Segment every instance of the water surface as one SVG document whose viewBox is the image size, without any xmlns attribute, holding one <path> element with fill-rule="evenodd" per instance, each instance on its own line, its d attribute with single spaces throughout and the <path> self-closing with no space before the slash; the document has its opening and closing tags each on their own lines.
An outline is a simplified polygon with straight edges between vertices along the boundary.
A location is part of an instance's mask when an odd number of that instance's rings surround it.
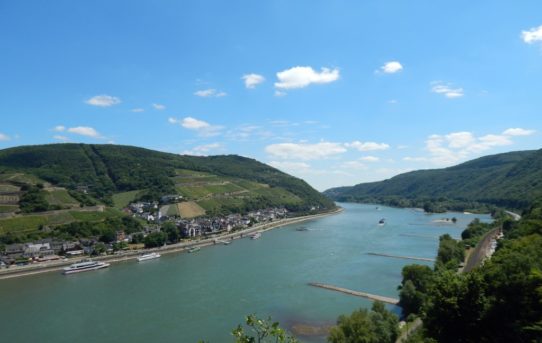
<svg viewBox="0 0 542 343">
<path fill-rule="evenodd" d="M 38 342 L 42 343 L 81 342 L 196 342 L 201 339 L 211 342 L 231 342 L 230 330 L 241 322 L 246 314 L 255 313 L 263 317 L 270 315 L 288 326 L 294 322 L 317 323 L 333 323 L 337 316 L 372 304 L 367 300 L 308 286 L 307 282 L 320 282 L 396 298 L 402 267 L 414 261 L 366 255 L 371 252 L 435 258 L 439 235 L 446 233 L 458 238 L 462 230 L 474 218 L 489 220 L 489 216 L 454 213 L 428 215 L 416 210 L 359 204 L 339 204 L 346 210 L 342 213 L 265 232 L 259 240 L 237 240 L 228 246 L 213 246 L 192 254 L 173 254 L 142 263 L 128 262 L 113 265 L 108 269 L 68 276 L 52 273 L 0 281 L 0 333 L 3 342 Z M 433 221 L 445 217 L 457 217 L 457 224 L 438 224 Z M 386 226 L 376 225 L 381 218 L 386 218 Z M 303 226 L 309 231 L 297 231 Z"/>
</svg>

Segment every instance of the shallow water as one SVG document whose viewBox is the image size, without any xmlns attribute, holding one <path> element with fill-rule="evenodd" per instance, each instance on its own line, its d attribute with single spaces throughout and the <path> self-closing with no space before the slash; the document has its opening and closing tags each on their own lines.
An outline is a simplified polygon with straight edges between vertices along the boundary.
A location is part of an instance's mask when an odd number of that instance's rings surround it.
<svg viewBox="0 0 542 343">
<path fill-rule="evenodd" d="M 128 262 L 113 265 L 108 269 L 68 276 L 52 273 L 0 281 L 0 333 L 3 342 L 146 342 L 196 342 L 201 339 L 211 342 L 232 342 L 230 331 L 248 314 L 255 313 L 262 317 L 270 316 L 288 326 L 294 323 L 322 324 L 333 323 L 338 315 L 348 313 L 360 307 L 370 307 L 371 301 L 309 286 L 307 282 L 319 282 L 396 298 L 402 267 L 414 261 L 367 255 L 368 252 L 435 258 L 439 235 L 447 233 L 456 238 L 472 219 L 490 220 L 489 215 L 469 215 L 454 213 L 428 215 L 418 211 L 363 204 L 339 204 L 346 210 L 342 213 L 265 232 L 259 240 L 237 240 L 228 246 L 218 245 L 190 254 L 173 254 L 142 263 Z M 457 217 L 457 224 L 438 224 L 433 221 L 445 217 Z M 300 337 L 304 340 L 320 341 L 324 338 Z M 377 225 L 380 218 L 387 218 L 384 226 Z M 303 226 L 308 231 L 296 231 Z M 415 261 L 421 265 L 432 263 Z M 390 306 L 392 310 L 399 312 L 398 308 Z"/>
</svg>

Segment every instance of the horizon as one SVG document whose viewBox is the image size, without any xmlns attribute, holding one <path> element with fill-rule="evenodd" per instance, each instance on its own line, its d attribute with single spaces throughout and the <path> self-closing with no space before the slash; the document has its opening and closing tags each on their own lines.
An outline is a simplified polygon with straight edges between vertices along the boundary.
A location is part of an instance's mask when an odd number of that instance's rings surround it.
<svg viewBox="0 0 542 343">
<path fill-rule="evenodd" d="M 174 3 L 162 1 L 150 3 L 114 2 L 73 3 L 68 1 L 49 3 L 33 2 L 2 4 L 0 25 L 4 51 L 0 65 L 2 100 L 0 110 L 7 122 L 0 129 L 0 149 L 18 146 L 68 142 L 75 143 L 132 145 L 176 154 L 209 155 L 234 154 L 256 159 L 304 180 L 318 190 L 386 179 L 407 171 L 447 167 L 487 155 L 515 151 L 540 149 L 542 124 L 539 113 L 542 103 L 537 85 L 542 78 L 542 36 L 541 3 L 531 0 L 518 4 L 461 1 L 450 4 L 408 4 L 398 1 L 362 3 L 317 1 L 293 3 L 282 1 L 263 3 L 205 1 Z"/>
</svg>

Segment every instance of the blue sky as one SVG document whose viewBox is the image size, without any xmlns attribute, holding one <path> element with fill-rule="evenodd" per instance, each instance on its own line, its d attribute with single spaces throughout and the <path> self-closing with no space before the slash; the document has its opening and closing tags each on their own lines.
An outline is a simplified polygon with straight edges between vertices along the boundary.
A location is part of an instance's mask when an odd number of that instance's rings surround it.
<svg viewBox="0 0 542 343">
<path fill-rule="evenodd" d="M 449 166 L 479 156 L 507 151 L 542 148 L 542 3 L 538 1 L 462 1 L 446 2 L 424 1 L 106 1 L 0 1 L 0 114 L 0 149 L 12 146 L 63 142 L 110 143 L 141 146 L 162 151 L 203 155 L 237 154 L 254 158 L 306 180 L 318 189 L 384 179 L 408 170 Z"/>
</svg>

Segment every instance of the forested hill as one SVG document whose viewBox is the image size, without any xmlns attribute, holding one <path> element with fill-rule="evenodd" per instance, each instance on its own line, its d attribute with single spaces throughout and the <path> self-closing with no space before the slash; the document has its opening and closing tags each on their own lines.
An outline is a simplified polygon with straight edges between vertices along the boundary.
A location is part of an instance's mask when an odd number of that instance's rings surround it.
<svg viewBox="0 0 542 343">
<path fill-rule="evenodd" d="M 290 194 L 295 201 L 290 201 L 290 205 L 294 205 L 302 210 L 314 206 L 325 208 L 334 207 L 333 203 L 302 180 L 291 176 L 255 160 L 234 155 L 204 157 L 186 156 L 155 151 L 137 147 L 116 145 L 60 144 L 24 146 L 0 150 L 0 174 L 7 174 L 17 172 L 29 174 L 54 185 L 70 189 L 87 188 L 89 193 L 96 198 L 107 201 L 116 193 L 142 189 L 148 197 L 157 197 L 161 195 L 176 193 L 175 178 L 179 176 L 179 171 L 194 171 L 254 182 L 268 186 L 271 191 L 259 190 L 262 199 L 251 199 L 251 201 L 261 201 L 263 205 L 276 205 L 281 199 L 275 194 Z M 279 189 L 273 193 L 273 189 Z"/>
<path fill-rule="evenodd" d="M 532 201 L 542 196 L 542 150 L 512 152 L 482 157 L 449 168 L 408 172 L 380 182 L 364 183 L 349 187 L 332 188 L 323 193 L 335 200 L 342 201 L 374 201 L 397 206 L 432 207 L 462 210 L 478 207 L 485 204 L 521 209 L 527 208 Z"/>
</svg>

